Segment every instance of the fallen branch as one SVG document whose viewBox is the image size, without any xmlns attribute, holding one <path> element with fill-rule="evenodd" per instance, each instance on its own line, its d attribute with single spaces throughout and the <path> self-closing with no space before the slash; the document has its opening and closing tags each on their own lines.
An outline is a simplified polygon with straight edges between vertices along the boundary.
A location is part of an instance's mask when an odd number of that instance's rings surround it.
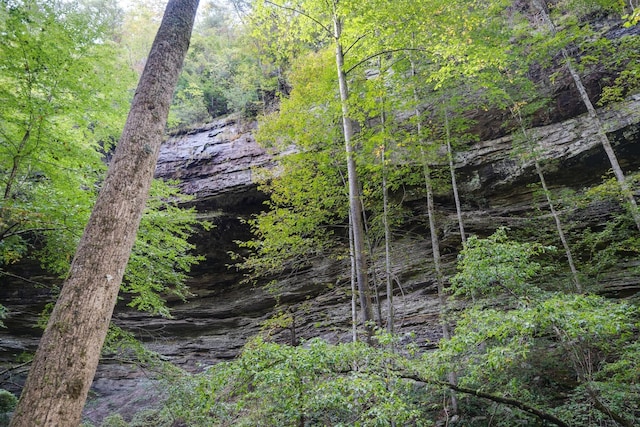
<svg viewBox="0 0 640 427">
<path fill-rule="evenodd" d="M 556 425 L 560 427 L 570 427 L 570 425 L 553 415 L 538 409 L 523 402 L 512 398 L 496 395 L 478 390 L 464 387 L 446 382 L 431 380 L 427 380 L 414 375 L 409 375 L 403 374 L 402 377 L 408 379 L 418 382 L 448 388 L 457 392 L 471 395 L 509 406 L 517 408 L 525 412 Z"/>
<path fill-rule="evenodd" d="M 17 370 L 30 364 L 31 363 L 31 359 L 30 361 L 25 362 L 15 366 L 8 368 L 3 371 L 0 372 L 0 376 L 2 376 L 13 371 Z"/>
<path fill-rule="evenodd" d="M 619 424 L 625 427 L 633 427 L 633 423 L 619 415 L 613 412 L 605 405 L 600 401 L 597 394 L 591 387 L 587 387 L 587 391 L 593 403 L 595 409 L 596 409 L 605 415 L 609 417 Z"/>
</svg>

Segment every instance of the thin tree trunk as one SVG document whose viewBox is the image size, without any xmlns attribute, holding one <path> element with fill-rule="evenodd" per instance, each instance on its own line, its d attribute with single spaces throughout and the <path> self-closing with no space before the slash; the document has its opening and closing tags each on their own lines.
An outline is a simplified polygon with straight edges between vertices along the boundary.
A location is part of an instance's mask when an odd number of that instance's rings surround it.
<svg viewBox="0 0 640 427">
<path fill-rule="evenodd" d="M 351 270 L 350 279 L 352 296 L 351 300 L 352 322 L 352 338 L 353 342 L 357 342 L 357 298 L 356 277 L 355 273 L 356 269 L 355 264 L 355 258 L 353 241 L 352 224 L 351 213 L 349 213 L 349 238 L 350 258 Z"/>
<path fill-rule="evenodd" d="M 389 208 L 388 204 L 389 200 L 387 181 L 387 167 L 386 157 L 387 153 L 386 122 L 386 116 L 384 98 L 380 99 L 381 110 L 380 114 L 381 122 L 381 131 L 383 136 L 383 140 L 380 153 L 381 161 L 383 208 L 383 221 L 385 249 L 385 282 L 387 298 L 387 307 L 386 328 L 388 333 L 394 334 L 394 318 L 393 291 L 393 286 L 391 268 L 391 232 L 389 224 Z M 382 59 L 378 56 L 377 64 L 379 75 L 383 76 L 382 63 Z"/>
<path fill-rule="evenodd" d="M 434 264 L 436 272 L 436 278 L 439 307 L 439 315 L 444 339 L 448 339 L 451 337 L 450 328 L 445 318 L 444 313 L 446 306 L 446 301 L 443 282 L 444 278 L 441 268 L 440 259 L 439 243 L 435 221 L 435 211 L 433 203 L 433 197 L 429 169 L 427 160 L 422 147 L 420 148 L 427 195 L 427 206 Z M 417 107 L 414 112 L 417 122 L 417 133 L 419 138 L 421 138 L 422 130 L 422 126 L 420 118 L 420 113 Z M 451 405 L 453 413 L 457 414 L 458 410 L 457 397 L 453 391 L 451 394 Z M 457 375 L 454 371 L 448 373 L 448 380 L 453 386 L 457 385 Z M 410 60 L 412 77 L 416 76 L 415 64 L 413 60 Z M 414 86 L 413 92 L 414 100 L 417 104 L 418 98 L 418 94 Z"/>
<path fill-rule="evenodd" d="M 385 241 L 385 272 L 387 301 L 387 331 L 390 333 L 394 333 L 394 315 L 393 294 L 393 290 L 391 272 L 391 250 L 390 246 L 391 238 L 391 233 L 389 223 L 388 200 L 388 190 L 386 178 L 386 170 L 385 165 L 386 161 L 385 156 L 385 148 L 383 145 L 382 160 L 382 182 L 383 204 L 383 218 Z"/>
<path fill-rule="evenodd" d="M 363 225 L 366 243 L 372 266 L 371 276 L 371 280 L 373 287 L 373 296 L 375 299 L 375 307 L 376 323 L 378 327 L 382 327 L 382 304 L 379 289 L 379 285 L 376 265 L 377 261 L 374 250 L 375 246 L 370 237 L 371 234 L 369 230 L 366 212 L 361 203 L 363 223 Z"/>
<path fill-rule="evenodd" d="M 436 272 L 436 279 L 440 316 L 440 320 L 444 339 L 450 339 L 451 335 L 450 326 L 445 316 L 445 309 L 447 304 L 444 287 L 444 276 L 441 266 L 441 258 L 437 228 L 435 222 L 435 209 L 433 201 L 433 192 L 431 184 L 430 172 L 428 164 L 423 150 L 421 148 L 423 164 L 425 184 L 427 195 L 427 207 L 434 265 Z M 458 410 L 457 399 L 456 395 L 452 391 L 451 396 L 451 408 L 453 413 L 457 414 Z M 447 374 L 450 384 L 457 385 L 457 377 L 456 372 L 452 371 Z"/>
<path fill-rule="evenodd" d="M 344 70 L 344 58 L 342 46 L 340 41 L 341 31 L 341 24 L 335 12 L 334 13 L 333 20 L 336 55 L 335 53 L 342 111 L 343 127 L 347 166 L 349 194 L 349 202 L 352 221 L 352 225 L 356 272 L 356 276 L 362 313 L 362 320 L 370 342 L 373 331 L 370 323 L 373 319 L 373 314 L 371 300 L 371 293 L 369 288 L 367 270 L 368 266 L 365 247 L 363 222 L 361 212 L 361 203 L 355 159 L 355 154 L 352 141 L 353 137 L 353 129 L 348 107 L 348 87 Z"/>
<path fill-rule="evenodd" d="M 565 235 L 559 215 L 555 209 L 551 196 L 551 194 L 548 188 L 540 165 L 537 159 L 534 162 L 535 168 L 541 183 L 551 213 L 555 222 L 557 231 L 565 252 L 572 276 L 575 288 L 578 293 L 582 293 L 583 290 L 580 281 L 578 272 L 573 259 L 572 253 Z"/>
<path fill-rule="evenodd" d="M 449 325 L 444 319 L 444 309 L 446 306 L 446 300 L 444 286 L 444 275 L 441 266 L 441 256 L 439 246 L 438 232 L 435 221 L 435 209 L 433 199 L 433 193 L 430 175 L 430 169 L 427 163 L 426 157 L 422 151 L 424 179 L 427 201 L 427 207 L 430 232 L 434 265 L 436 273 L 436 279 L 439 303 L 440 307 L 443 335 L 446 340 L 451 338 Z"/>
<path fill-rule="evenodd" d="M 531 155 L 534 161 L 534 165 L 540 181 L 551 213 L 556 225 L 557 232 L 563 246 L 572 275 L 572 279 L 577 292 L 582 293 L 582 288 L 577 269 L 574 262 L 571 250 L 565 235 L 559 215 L 556 210 L 541 167 L 531 139 L 524 125 L 522 117 L 519 110 L 512 108 L 512 114 L 518 122 L 530 155 Z"/>
<path fill-rule="evenodd" d="M 451 145 L 450 128 L 447 109 L 445 107 L 444 112 L 446 136 L 447 154 L 449 165 L 452 186 L 458 221 L 463 247 L 466 242 L 466 236 L 462 214 L 462 209 L 458 190 L 453 157 L 453 153 Z"/>
<path fill-rule="evenodd" d="M 629 203 L 629 208 L 638 229 L 640 232 L 640 211 L 632 191 L 627 182 L 624 173 L 621 168 L 614 150 L 613 149 L 606 133 L 603 125 L 592 103 L 579 75 L 573 66 L 569 55 L 566 49 L 562 47 L 562 53 L 565 63 L 590 117 L 596 125 L 598 130 L 598 137 L 611 165 L 613 171 L 624 195 L 627 199 Z M 556 33 L 556 28 L 549 14 L 546 0 L 536 0 L 535 2 L 549 28 L 554 36 Z"/>
<path fill-rule="evenodd" d="M 82 411 L 98 362 L 124 272 L 148 194 L 163 136 L 172 96 L 189 42 L 198 0 L 170 0 L 138 86 L 124 130 L 105 180 L 78 248 L 70 270 L 37 351 L 19 403 L 11 423 L 12 427 L 53 426 L 68 427 L 79 425 Z"/>
<path fill-rule="evenodd" d="M 377 273 L 375 266 L 375 259 L 373 259 L 373 254 L 371 248 L 370 252 L 372 255 L 372 264 L 373 268 L 372 275 L 372 283 L 374 291 L 373 296 L 375 297 L 376 317 L 376 324 L 378 327 L 382 327 L 382 321 L 383 317 L 382 312 L 382 301 L 381 299 Z"/>
<path fill-rule="evenodd" d="M 367 248 L 371 265 L 371 271 L 369 276 L 371 280 L 372 290 L 372 298 L 376 299 L 372 303 L 372 311 L 375 306 L 375 321 L 377 326 L 381 328 L 383 319 L 382 310 L 382 306 L 378 276 L 377 266 L 377 261 L 374 250 L 375 246 L 371 239 L 371 234 L 369 230 L 366 212 L 363 206 L 361 204 L 362 210 L 363 226 Z"/>
</svg>

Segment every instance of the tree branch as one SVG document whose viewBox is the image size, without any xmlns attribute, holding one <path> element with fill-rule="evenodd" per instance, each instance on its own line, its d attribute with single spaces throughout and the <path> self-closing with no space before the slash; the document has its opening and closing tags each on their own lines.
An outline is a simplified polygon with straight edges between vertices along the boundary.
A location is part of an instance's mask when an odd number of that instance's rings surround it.
<svg viewBox="0 0 640 427">
<path fill-rule="evenodd" d="M 11 277 L 39 286 L 45 287 L 46 288 L 51 286 L 43 283 L 28 279 L 24 277 L 17 275 L 1 270 L 0 271 L 0 275 L 3 275 Z"/>
<path fill-rule="evenodd" d="M 447 382 L 428 380 L 421 378 L 416 375 L 409 375 L 403 374 L 402 377 L 408 379 L 419 382 L 444 387 L 462 393 L 472 395 L 498 403 L 517 408 L 541 419 L 552 423 L 560 427 L 569 427 L 571 426 L 553 415 L 546 412 L 542 411 L 523 402 L 515 399 L 484 392 L 479 390 L 471 389 L 457 385 L 451 384 Z"/>
<path fill-rule="evenodd" d="M 599 411 L 612 419 L 619 424 L 625 427 L 633 427 L 633 423 L 619 415 L 613 412 L 605 405 L 601 402 L 595 390 L 594 390 L 589 386 L 587 386 L 587 391 L 593 403 L 595 409 Z"/>
<path fill-rule="evenodd" d="M 331 36 L 333 36 L 333 34 L 328 27 L 327 27 L 315 18 L 309 15 L 305 12 L 294 8 L 283 5 L 278 4 L 273 2 L 269 0 L 265 0 L 265 3 L 271 4 L 273 6 L 283 9 L 288 10 L 301 15 L 309 19 L 318 25 L 326 32 Z"/>
<path fill-rule="evenodd" d="M 10 372 L 17 370 L 30 364 L 31 364 L 32 361 L 30 359 L 29 361 L 22 363 L 12 367 L 8 368 L 3 371 L 0 372 L 0 376 L 2 376 Z"/>
<path fill-rule="evenodd" d="M 390 53 L 405 51 L 419 51 L 423 52 L 426 50 L 419 48 L 399 48 L 397 49 L 391 49 L 378 52 L 367 57 L 361 60 L 349 68 L 345 73 L 347 75 L 356 68 L 366 62 L 378 56 Z"/>
<path fill-rule="evenodd" d="M 371 32 L 368 32 L 358 37 L 343 53 L 343 57 L 347 57 L 346 56 L 351 49 L 361 40 L 369 34 Z"/>
</svg>

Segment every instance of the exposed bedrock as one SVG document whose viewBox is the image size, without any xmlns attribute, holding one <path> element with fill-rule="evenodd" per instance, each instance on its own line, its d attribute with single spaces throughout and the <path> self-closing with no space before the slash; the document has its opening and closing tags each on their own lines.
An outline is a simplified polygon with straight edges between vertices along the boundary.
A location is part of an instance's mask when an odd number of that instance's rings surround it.
<svg viewBox="0 0 640 427">
<path fill-rule="evenodd" d="M 196 296 L 187 303 L 175 302 L 173 308 L 175 320 L 155 319 L 129 311 L 120 311 L 116 318 L 119 323 L 157 331 L 152 347 L 184 364 L 209 363 L 234 356 L 248 338 L 258 332 L 262 321 L 273 315 L 277 301 L 262 288 L 240 284 L 241 274 L 226 266 L 232 262 L 227 253 L 237 249 L 232 241 L 249 236 L 247 226 L 240 220 L 258 211 L 264 198 L 256 189 L 250 168 L 272 164 L 269 156 L 257 146 L 249 132 L 238 136 L 234 132 L 221 130 L 237 128 L 235 120 L 219 121 L 210 128 L 172 139 L 164 146 L 158 168 L 160 176 L 181 179 L 183 190 L 197 197 L 195 203 L 201 213 L 218 225 L 210 233 L 198 235 L 198 246 L 207 254 L 207 260 L 195 269 L 190 284 Z M 464 217 L 470 232 L 487 235 L 500 225 L 516 227 L 530 217 L 534 190 L 529 185 L 538 181 L 532 163 L 519 163 L 512 154 L 513 136 L 506 136 L 495 140 L 478 142 L 456 156 L 456 168 L 466 210 Z M 312 261 L 307 269 L 284 275 L 279 279 L 283 293 L 278 301 L 282 308 L 292 307 L 296 317 L 296 337 L 324 336 L 331 339 L 347 339 L 350 332 L 348 265 L 344 262 L 324 258 Z M 531 129 L 530 134 L 539 146 L 541 160 L 549 186 L 556 190 L 564 188 L 579 189 L 598 183 L 609 169 L 609 164 L 598 140 L 595 125 L 585 114 L 562 122 Z M 419 217 L 404 238 L 394 243 L 394 271 L 403 289 L 398 289 L 397 310 L 404 331 L 415 330 L 423 343 L 437 338 L 435 292 L 428 236 Z M 640 167 L 640 96 L 600 113 L 624 170 L 633 172 Z M 445 260 L 452 266 L 459 248 L 453 201 L 444 195 L 437 199 Z M 639 290 L 637 277 L 618 274 L 610 285 L 628 294 Z M 592 205 L 589 212 L 575 213 L 585 220 L 601 220 L 610 212 L 607 205 Z M 409 200 L 417 216 L 424 215 L 423 201 Z M 287 342 L 290 331 L 279 331 L 280 339 Z M 215 171 L 216 175 L 201 173 L 202 168 Z"/>
<path fill-rule="evenodd" d="M 249 238 L 248 226 L 242 221 L 262 209 L 265 196 L 258 190 L 254 178 L 254 168 L 273 165 L 273 158 L 256 144 L 252 136 L 253 125 L 241 123 L 233 118 L 224 118 L 198 129 L 170 138 L 162 147 L 156 176 L 179 180 L 183 191 L 194 196 L 193 203 L 201 216 L 217 226 L 194 237 L 199 249 L 207 259 L 193 270 L 189 284 L 194 295 L 188 302 L 170 301 L 173 319 L 148 316 L 119 305 L 114 316 L 115 323 L 135 333 L 147 346 L 189 370 L 198 370 L 207 365 L 235 357 L 249 338 L 260 331 L 262 323 L 280 309 L 290 310 L 295 316 L 296 338 L 324 337 L 332 341 L 349 339 L 351 314 L 347 263 L 327 257 L 311 261 L 308 268 L 278 278 L 283 292 L 278 301 L 261 287 L 242 283 L 243 274 L 227 266 L 233 262 L 228 253 L 237 249 L 233 241 Z M 530 184 L 537 181 L 533 164 L 520 162 L 512 155 L 513 137 L 508 135 L 472 144 L 456 156 L 457 175 L 465 208 L 465 222 L 470 232 L 488 236 L 499 225 L 516 227 L 531 216 L 534 197 Z M 417 197 L 408 201 L 416 216 L 404 237 L 394 242 L 393 270 L 396 277 L 395 305 L 401 333 L 415 331 L 419 345 L 427 347 L 439 338 L 437 302 L 428 232 L 424 225 L 425 203 Z M 553 190 L 583 188 L 599 182 L 609 169 L 609 163 L 596 137 L 595 124 L 584 114 L 561 122 L 533 128 L 529 132 L 538 145 L 547 182 Z M 0 330 L 0 363 L 15 366 L 20 353 L 35 350 L 40 332 L 34 326 L 39 313 L 50 297 L 48 290 L 9 276 L 3 276 L 0 299 L 10 310 L 6 329 Z M 94 384 L 94 398 L 85 411 L 88 418 L 95 421 L 114 411 L 130 414 L 156 400 L 160 393 L 139 369 L 108 361 L 101 366 Z M 599 112 L 625 172 L 636 171 L 640 166 L 640 95 Z M 460 246 L 453 201 L 447 194 L 436 198 L 445 263 L 451 272 Z M 638 278 L 628 272 L 638 261 L 631 260 L 602 279 L 604 288 L 625 296 L 638 292 L 640 286 Z M 56 281 L 32 263 L 26 262 L 15 267 L 14 274 L 48 286 Z M 600 204 L 574 214 L 581 221 L 605 221 L 609 212 L 610 206 Z M 2 378 L 2 387 L 18 390 L 25 375 L 19 370 Z M 285 343 L 291 339 L 292 330 L 274 330 L 274 338 Z"/>
</svg>

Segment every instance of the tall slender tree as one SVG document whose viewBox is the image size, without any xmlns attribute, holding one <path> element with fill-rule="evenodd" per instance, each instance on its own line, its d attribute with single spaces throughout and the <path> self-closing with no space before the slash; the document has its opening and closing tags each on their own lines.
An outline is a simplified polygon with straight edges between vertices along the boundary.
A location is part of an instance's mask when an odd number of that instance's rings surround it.
<svg viewBox="0 0 640 427">
<path fill-rule="evenodd" d="M 269 1 L 263 2 L 281 11 L 295 14 L 294 18 L 307 21 L 309 29 L 302 39 L 306 41 L 308 37 L 318 37 L 318 41 L 323 40 L 329 40 L 334 50 L 335 69 L 337 74 L 336 87 L 339 96 L 341 112 L 342 132 L 346 161 L 351 231 L 351 237 L 353 241 L 353 255 L 355 259 L 355 274 L 362 313 L 362 321 L 369 337 L 373 334 L 370 323 L 373 319 L 373 312 L 368 273 L 368 260 L 365 243 L 365 234 L 361 196 L 356 165 L 356 155 L 353 122 L 350 111 L 349 86 L 347 78 L 347 69 L 345 65 L 345 38 L 344 34 L 345 14 L 349 6 L 337 0 L 326 2 L 310 1 L 300 1 L 294 4 L 282 4 Z"/>
<path fill-rule="evenodd" d="M 333 35 L 335 46 L 335 57 L 342 113 L 342 119 L 347 167 L 347 178 L 349 193 L 349 201 L 355 262 L 356 278 L 360 295 L 360 301 L 365 327 L 370 337 L 371 333 L 371 326 L 367 324 L 373 320 L 373 315 L 367 270 L 368 264 L 365 246 L 365 237 L 362 213 L 362 207 L 355 158 L 353 125 L 349 110 L 349 91 L 344 61 L 344 52 L 342 38 L 343 19 L 339 15 L 337 9 L 337 1 L 334 0 L 332 13 Z"/>
<path fill-rule="evenodd" d="M 550 211 L 555 223 L 557 232 L 564 249 L 568 264 L 570 268 L 575 289 L 579 294 L 583 291 L 580 279 L 569 244 L 566 237 L 560 216 L 556 208 L 546 181 L 534 144 L 525 125 L 521 112 L 521 107 L 516 104 L 511 109 L 512 114 L 520 127 L 520 131 L 522 134 L 528 155 L 532 160 Z"/>
<path fill-rule="evenodd" d="M 427 202 L 427 212 L 431 241 L 432 257 L 434 265 L 439 309 L 439 317 L 443 338 L 448 341 L 451 337 L 451 328 L 445 316 L 445 312 L 447 305 L 447 298 L 445 292 L 444 283 L 445 277 L 442 270 L 441 261 L 440 246 L 435 218 L 435 208 L 433 200 L 433 190 L 429 160 L 425 152 L 422 121 L 421 113 L 417 107 L 418 96 L 417 89 L 414 88 L 414 100 L 416 107 L 414 111 L 414 115 L 416 120 L 416 135 L 417 135 L 420 154 L 420 164 L 422 168 Z M 454 414 L 458 412 L 457 398 L 454 392 L 451 392 L 451 407 Z M 457 385 L 457 377 L 453 370 L 448 373 L 448 380 L 451 385 Z M 412 77 L 416 77 L 416 67 L 413 59 L 411 62 L 411 73 Z"/>
<path fill-rule="evenodd" d="M 614 174 L 620 185 L 621 189 L 629 204 L 630 211 L 638 229 L 640 232 L 640 212 L 632 190 L 628 184 L 624 173 L 602 123 L 579 74 L 574 65 L 566 47 L 562 47 L 561 52 L 566 68 L 569 72 L 590 117 L 596 124 L 598 131 L 597 135 L 611 165 Z M 547 0 L 532 0 L 539 11 L 542 18 L 551 33 L 554 37 L 558 35 L 558 31 L 549 13 Z"/>
<path fill-rule="evenodd" d="M 459 194 L 456 176 L 453 151 L 451 141 L 451 128 L 449 118 L 449 112 L 446 106 L 443 109 L 445 132 L 445 138 L 447 157 L 451 179 L 452 189 L 456 210 L 461 241 L 463 245 L 466 243 L 466 235 L 462 211 L 462 207 Z"/>
<path fill-rule="evenodd" d="M 18 405 L 11 423 L 11 427 L 56 426 L 77 426 L 80 422 L 81 414 L 98 362 L 124 272 L 135 238 L 151 183 L 165 127 L 172 96 L 189 42 L 199 0 L 170 0 L 139 83 L 123 133 L 111 163 L 105 180 L 78 248 L 70 270 L 37 351 Z"/>
</svg>

